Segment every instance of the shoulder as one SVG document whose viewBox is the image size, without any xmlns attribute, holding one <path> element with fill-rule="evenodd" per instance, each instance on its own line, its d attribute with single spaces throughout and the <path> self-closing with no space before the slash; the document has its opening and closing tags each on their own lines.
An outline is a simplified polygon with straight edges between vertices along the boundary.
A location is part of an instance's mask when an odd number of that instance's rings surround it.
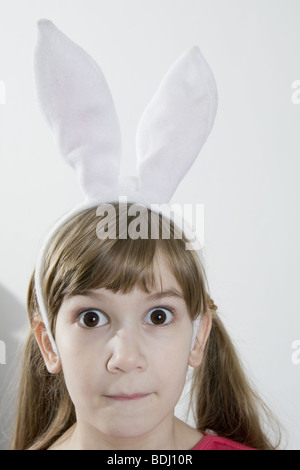
<svg viewBox="0 0 300 470">
<path fill-rule="evenodd" d="M 206 433 L 204 433 L 204 436 L 192 450 L 255 450 L 251 448 L 239 443 L 226 438 L 220 437 L 219 436 Z"/>
</svg>

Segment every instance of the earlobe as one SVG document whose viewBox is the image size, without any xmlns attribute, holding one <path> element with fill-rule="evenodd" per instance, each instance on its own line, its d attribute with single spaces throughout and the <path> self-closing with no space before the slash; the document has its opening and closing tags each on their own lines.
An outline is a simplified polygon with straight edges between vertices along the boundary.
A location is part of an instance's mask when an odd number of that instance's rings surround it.
<svg viewBox="0 0 300 470">
<path fill-rule="evenodd" d="M 60 357 L 53 349 L 52 344 L 45 326 L 42 321 L 37 320 L 34 325 L 34 329 L 35 337 L 39 346 L 41 352 L 43 356 L 48 372 L 52 374 L 58 374 L 61 370 L 61 362 Z"/>
<path fill-rule="evenodd" d="M 199 367 L 202 361 L 206 344 L 211 330 L 212 323 L 212 319 L 211 315 L 207 314 L 202 316 L 199 326 L 196 338 L 195 343 L 189 357 L 189 366 L 194 368 Z"/>
</svg>

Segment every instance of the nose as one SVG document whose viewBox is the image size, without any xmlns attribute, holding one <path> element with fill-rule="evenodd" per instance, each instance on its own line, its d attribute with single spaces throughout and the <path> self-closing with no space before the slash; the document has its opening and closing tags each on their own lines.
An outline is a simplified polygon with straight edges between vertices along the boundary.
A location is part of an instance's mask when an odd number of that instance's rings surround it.
<svg viewBox="0 0 300 470">
<path fill-rule="evenodd" d="M 111 373 L 117 373 L 121 372 L 128 373 L 135 370 L 140 371 L 145 370 L 147 363 L 145 355 L 142 349 L 141 338 L 140 338 L 136 329 L 128 327 L 118 330 L 109 343 L 109 358 L 107 362 L 107 370 Z"/>
</svg>

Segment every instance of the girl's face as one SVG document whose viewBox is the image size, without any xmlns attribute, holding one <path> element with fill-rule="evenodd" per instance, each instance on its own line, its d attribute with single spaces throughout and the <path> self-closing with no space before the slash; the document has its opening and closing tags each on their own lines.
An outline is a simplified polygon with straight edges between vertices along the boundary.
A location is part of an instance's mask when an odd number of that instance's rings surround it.
<svg viewBox="0 0 300 470">
<path fill-rule="evenodd" d="M 189 363 L 193 328 L 180 287 L 162 259 L 155 266 L 156 279 L 161 280 L 159 289 L 146 293 L 137 288 L 128 294 L 115 293 L 104 288 L 93 290 L 85 295 L 80 295 L 65 297 L 58 313 L 56 327 L 56 342 L 68 390 L 75 407 L 78 425 L 112 440 L 128 438 L 135 439 L 155 431 L 161 430 L 173 423 L 175 406 L 179 399 L 185 383 L 187 370 Z"/>
</svg>

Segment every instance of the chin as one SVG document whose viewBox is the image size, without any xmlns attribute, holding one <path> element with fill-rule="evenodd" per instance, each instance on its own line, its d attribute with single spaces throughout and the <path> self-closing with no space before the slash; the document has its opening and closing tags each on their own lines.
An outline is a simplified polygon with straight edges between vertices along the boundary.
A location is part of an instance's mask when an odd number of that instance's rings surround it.
<svg viewBox="0 0 300 470">
<path fill-rule="evenodd" d="M 153 428 L 152 423 L 146 422 L 137 423 L 135 419 L 131 420 L 127 418 L 124 422 L 118 420 L 114 423 L 109 423 L 111 424 L 105 428 L 105 434 L 109 437 L 115 439 L 137 439 L 149 433 Z"/>
</svg>

